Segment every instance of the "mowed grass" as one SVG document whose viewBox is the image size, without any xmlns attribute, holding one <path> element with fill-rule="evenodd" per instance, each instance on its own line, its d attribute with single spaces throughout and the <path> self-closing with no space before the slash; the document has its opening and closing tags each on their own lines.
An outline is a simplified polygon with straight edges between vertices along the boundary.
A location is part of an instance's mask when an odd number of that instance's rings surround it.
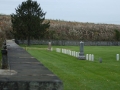
<svg viewBox="0 0 120 90">
<path fill-rule="evenodd" d="M 120 47 L 118 46 L 85 46 L 84 49 L 85 54 L 94 54 L 95 58 L 95 60 L 94 62 L 83 60 L 78 60 L 77 58 L 64 54 L 55 52 L 55 48 L 64 48 L 76 51 L 79 51 L 79 46 L 53 46 L 54 50 L 52 52 L 42 48 L 47 48 L 49 46 L 38 45 L 34 45 L 30 47 L 29 46 L 28 51 L 29 53 L 36 58 L 48 68 L 62 80 L 64 85 L 64 90 L 119 90 L 120 88 L 120 61 L 116 61 L 116 54 L 119 53 L 120 55 Z M 99 58 L 102 58 L 103 63 L 99 63 Z M 35 48 L 40 48 L 42 49 L 33 49 Z"/>
</svg>

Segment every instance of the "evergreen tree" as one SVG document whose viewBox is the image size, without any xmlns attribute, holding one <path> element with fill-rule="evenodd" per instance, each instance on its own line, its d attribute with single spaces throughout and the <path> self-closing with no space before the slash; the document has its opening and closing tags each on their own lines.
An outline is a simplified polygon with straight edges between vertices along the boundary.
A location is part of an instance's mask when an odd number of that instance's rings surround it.
<svg viewBox="0 0 120 90">
<path fill-rule="evenodd" d="M 115 38 L 118 42 L 120 38 L 120 33 L 116 28 L 115 31 Z"/>
<path fill-rule="evenodd" d="M 12 25 L 13 29 L 12 34 L 14 35 L 15 39 L 27 39 L 27 43 L 28 41 L 27 45 L 30 45 L 30 40 L 34 38 L 34 39 L 38 39 L 44 36 L 46 31 L 46 29 L 48 29 L 50 25 L 50 22 L 45 23 L 44 21 L 45 19 L 45 14 L 47 13 L 44 13 L 40 6 L 41 5 L 36 2 L 37 1 L 28 0 L 24 2 L 22 2 L 22 4 L 18 6 L 15 10 L 16 10 L 16 14 L 12 14 L 11 17 Z"/>
</svg>

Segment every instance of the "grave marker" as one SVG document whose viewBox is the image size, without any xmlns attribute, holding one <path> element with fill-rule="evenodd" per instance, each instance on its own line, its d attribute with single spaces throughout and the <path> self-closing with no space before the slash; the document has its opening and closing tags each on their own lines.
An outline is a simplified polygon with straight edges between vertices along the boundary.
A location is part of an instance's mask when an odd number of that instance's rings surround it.
<svg viewBox="0 0 120 90">
<path fill-rule="evenodd" d="M 74 50 L 73 53 L 74 58 L 76 55 L 74 54 L 76 54 Z"/>
<path fill-rule="evenodd" d="M 70 57 L 72 54 L 71 53 L 71 49 L 69 52 L 70 52 Z"/>
<path fill-rule="evenodd" d="M 78 57 L 78 52 L 74 52 L 76 53 L 76 57 Z"/>
<path fill-rule="evenodd" d="M 48 45 L 48 50 L 52 51 L 51 50 L 51 42 L 49 42 Z"/>
<path fill-rule="evenodd" d="M 91 61 L 91 54 L 89 54 L 89 61 Z"/>
<path fill-rule="evenodd" d="M 74 56 L 74 52 L 72 50 L 72 56 Z"/>
<path fill-rule="evenodd" d="M 86 54 L 86 60 L 89 60 L 88 54 Z"/>
<path fill-rule="evenodd" d="M 81 41 L 80 44 L 80 51 L 78 59 L 81 60 L 85 60 L 86 59 L 84 53 L 84 42 Z"/>
<path fill-rule="evenodd" d="M 99 58 L 99 62 L 102 63 L 102 58 Z"/>
<path fill-rule="evenodd" d="M 119 54 L 116 54 L 116 60 L 119 61 Z"/>
<path fill-rule="evenodd" d="M 91 61 L 94 61 L 94 55 L 92 53 L 91 57 Z"/>
</svg>

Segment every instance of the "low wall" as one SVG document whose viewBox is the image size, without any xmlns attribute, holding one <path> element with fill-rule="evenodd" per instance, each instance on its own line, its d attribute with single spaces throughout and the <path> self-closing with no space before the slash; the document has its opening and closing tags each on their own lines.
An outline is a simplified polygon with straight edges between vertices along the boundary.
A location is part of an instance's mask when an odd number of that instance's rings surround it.
<svg viewBox="0 0 120 90">
<path fill-rule="evenodd" d="M 85 41 L 84 44 L 86 46 L 119 46 L 120 44 L 120 40 L 119 42 L 117 41 Z M 61 45 L 70 46 L 76 46 L 80 44 L 80 41 L 75 41 L 61 40 L 51 40 L 53 46 L 54 45 L 58 45 L 63 46 Z M 37 44 L 44 45 L 48 45 L 49 40 L 31 40 L 31 44 Z M 19 44 L 27 44 L 27 40 L 21 41 L 19 39 Z"/>
<path fill-rule="evenodd" d="M 28 52 L 16 44 L 11 40 L 7 40 L 6 44 L 7 46 L 7 59 L 9 64 L 9 68 L 0 69 L 0 90 L 63 90 L 63 82 L 47 68 L 39 61 L 35 58 L 31 56 Z"/>
</svg>

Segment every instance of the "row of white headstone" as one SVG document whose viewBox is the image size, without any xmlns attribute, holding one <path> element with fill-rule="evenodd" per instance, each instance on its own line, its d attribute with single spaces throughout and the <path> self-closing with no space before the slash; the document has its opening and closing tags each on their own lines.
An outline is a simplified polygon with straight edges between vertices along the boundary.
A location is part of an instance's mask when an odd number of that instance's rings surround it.
<svg viewBox="0 0 120 90">
<path fill-rule="evenodd" d="M 56 48 L 56 52 L 62 53 L 65 54 L 76 57 L 79 57 L 79 52 L 73 51 L 66 49 Z M 86 60 L 93 61 L 94 61 L 94 54 L 86 54 Z M 120 55 L 118 54 L 116 54 L 116 60 L 119 61 L 120 57 Z"/>
<path fill-rule="evenodd" d="M 77 57 L 79 56 L 79 52 L 73 51 L 66 49 L 64 49 L 56 48 L 56 52 L 57 52 L 65 54 L 72 56 Z"/>
<path fill-rule="evenodd" d="M 93 61 L 94 61 L 94 54 L 86 54 L 86 60 Z"/>
<path fill-rule="evenodd" d="M 67 49 L 64 49 L 56 48 L 56 52 L 65 54 L 76 57 L 79 57 L 79 53 L 81 52 L 72 51 Z M 86 54 L 86 60 L 93 61 L 94 61 L 94 55 L 92 54 Z"/>
</svg>

